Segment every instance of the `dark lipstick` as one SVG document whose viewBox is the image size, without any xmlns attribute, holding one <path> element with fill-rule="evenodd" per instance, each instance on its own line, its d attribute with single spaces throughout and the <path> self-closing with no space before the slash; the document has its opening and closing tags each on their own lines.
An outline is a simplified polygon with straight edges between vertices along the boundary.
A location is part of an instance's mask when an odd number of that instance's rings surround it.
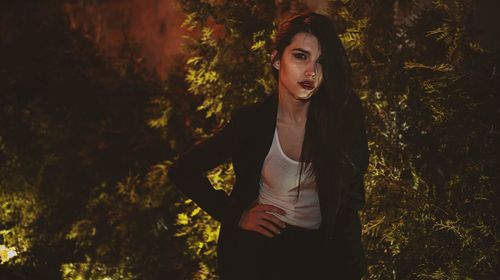
<svg viewBox="0 0 500 280">
<path fill-rule="evenodd" d="M 301 87 L 307 90 L 313 90 L 315 88 L 314 83 L 315 82 L 307 81 L 303 81 L 298 83 L 302 86 Z"/>
</svg>

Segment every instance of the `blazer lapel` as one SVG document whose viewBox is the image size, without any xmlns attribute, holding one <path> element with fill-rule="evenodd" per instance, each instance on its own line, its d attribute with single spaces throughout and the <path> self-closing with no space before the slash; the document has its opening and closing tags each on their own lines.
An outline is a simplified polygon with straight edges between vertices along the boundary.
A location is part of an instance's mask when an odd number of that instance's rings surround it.
<svg viewBox="0 0 500 280">
<path fill-rule="evenodd" d="M 257 128 L 256 140 L 257 154 L 259 172 L 262 167 L 263 162 L 272 144 L 276 127 L 277 111 L 278 102 L 277 98 L 277 94 L 273 94 L 264 101 L 263 111 L 261 115 L 261 120 Z"/>
<path fill-rule="evenodd" d="M 252 150 L 250 156 L 252 170 L 250 174 L 251 178 L 251 182 L 258 182 L 255 185 L 254 200 L 258 195 L 258 184 L 260 180 L 263 163 L 268 153 L 272 143 L 276 126 L 277 108 L 278 105 L 277 94 L 273 94 L 265 99 L 262 104 L 261 110 L 258 110 L 257 113 L 252 134 Z"/>
</svg>

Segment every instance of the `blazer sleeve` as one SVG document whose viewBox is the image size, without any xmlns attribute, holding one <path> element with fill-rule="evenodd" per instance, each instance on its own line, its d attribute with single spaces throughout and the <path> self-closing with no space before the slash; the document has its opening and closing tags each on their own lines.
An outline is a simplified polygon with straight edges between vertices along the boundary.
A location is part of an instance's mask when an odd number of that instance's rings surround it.
<svg viewBox="0 0 500 280">
<path fill-rule="evenodd" d="M 351 125 L 352 125 L 352 138 L 351 144 L 348 150 L 348 159 L 354 167 L 354 171 L 353 175 L 349 180 L 349 187 L 347 193 L 346 207 L 350 208 L 356 211 L 361 210 L 365 204 L 365 199 L 364 176 L 367 170 L 369 162 L 369 155 L 368 146 L 364 121 L 364 115 L 362 109 L 361 102 L 357 96 L 352 97 L 352 103 L 349 108 L 353 112 Z"/>
<path fill-rule="evenodd" d="M 227 124 L 212 137 L 196 144 L 190 149 L 179 157 L 168 170 L 169 179 L 187 196 L 193 200 L 196 204 L 215 219 L 222 223 L 237 225 L 242 214 L 243 210 L 234 198 L 229 196 L 225 191 L 215 189 L 207 178 L 205 172 L 210 170 L 223 163 L 230 158 L 240 149 L 243 130 L 241 118 L 241 114 L 235 110 L 228 124 Z"/>
<path fill-rule="evenodd" d="M 361 240 L 361 225 L 358 211 L 364 207 L 365 201 L 364 175 L 368 166 L 368 147 L 361 104 L 359 98 L 355 97 L 349 106 L 349 110 L 353 112 L 351 120 L 352 134 L 351 143 L 347 155 L 348 159 L 353 166 L 353 172 L 348 181 L 347 188 L 343 205 L 337 217 L 336 234 L 336 247 L 339 253 L 335 262 L 344 274 L 342 279 L 360 279 L 366 271 L 367 267 Z"/>
</svg>

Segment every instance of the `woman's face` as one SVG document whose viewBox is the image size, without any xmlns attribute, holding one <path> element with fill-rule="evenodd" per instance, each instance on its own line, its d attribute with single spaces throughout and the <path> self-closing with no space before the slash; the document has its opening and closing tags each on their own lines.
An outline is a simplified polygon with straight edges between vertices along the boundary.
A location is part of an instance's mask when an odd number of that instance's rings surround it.
<svg viewBox="0 0 500 280">
<path fill-rule="evenodd" d="M 279 70 L 279 94 L 285 94 L 297 100 L 307 101 L 318 89 L 322 81 L 323 76 L 322 69 L 319 59 L 321 52 L 321 48 L 319 42 L 315 36 L 309 33 L 304 32 L 300 32 L 293 37 L 290 44 L 284 50 L 280 58 L 272 65 Z"/>
</svg>

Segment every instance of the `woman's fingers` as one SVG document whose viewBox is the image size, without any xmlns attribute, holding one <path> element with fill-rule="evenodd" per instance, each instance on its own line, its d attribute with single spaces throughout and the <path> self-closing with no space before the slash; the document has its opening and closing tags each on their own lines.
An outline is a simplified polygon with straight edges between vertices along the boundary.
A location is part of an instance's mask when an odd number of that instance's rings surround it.
<svg viewBox="0 0 500 280">
<path fill-rule="evenodd" d="M 271 238 L 275 236 L 272 234 L 267 230 L 262 227 L 258 226 L 254 227 L 249 230 L 251 230 L 255 231 L 265 236 Z"/>
<path fill-rule="evenodd" d="M 265 212 L 262 214 L 262 218 L 263 218 L 282 228 L 284 228 L 286 227 L 286 223 L 280 220 L 280 219 L 273 215 Z"/>
<path fill-rule="evenodd" d="M 271 212 L 274 212 L 278 214 L 285 215 L 286 213 L 284 210 L 275 206 L 266 204 L 259 204 L 252 208 L 252 210 Z"/>
<path fill-rule="evenodd" d="M 272 222 L 282 228 L 283 228 L 287 225 L 277 217 L 274 215 L 270 214 L 270 212 L 273 213 L 277 213 L 285 216 L 286 212 L 282 209 L 272 205 L 262 204 L 260 204 L 253 208 L 256 212 L 257 211 L 261 212 L 262 217 Z"/>
<path fill-rule="evenodd" d="M 264 235 L 268 237 L 272 237 L 280 233 L 281 229 L 279 228 L 285 228 L 286 224 L 277 217 L 270 213 L 277 213 L 283 215 L 287 213 L 283 210 L 275 206 L 266 204 L 257 204 L 253 206 L 249 210 L 244 212 L 240 220 L 240 227 L 247 230 L 252 230 Z"/>
<path fill-rule="evenodd" d="M 276 235 L 280 234 L 280 230 L 277 225 L 264 219 L 262 219 L 259 223 L 258 225 L 265 228 L 266 229 L 275 235 Z"/>
</svg>

